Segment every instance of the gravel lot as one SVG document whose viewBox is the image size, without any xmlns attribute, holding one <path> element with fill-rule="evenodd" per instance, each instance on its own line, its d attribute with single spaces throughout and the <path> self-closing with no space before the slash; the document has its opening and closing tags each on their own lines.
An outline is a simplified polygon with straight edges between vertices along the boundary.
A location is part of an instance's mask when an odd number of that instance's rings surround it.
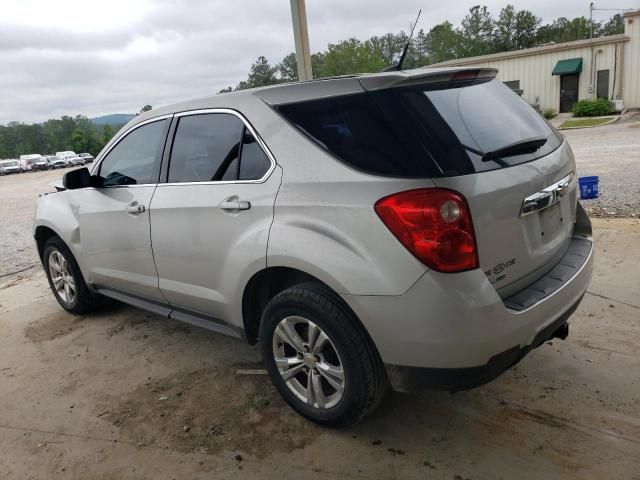
<svg viewBox="0 0 640 480">
<path fill-rule="evenodd" d="M 56 191 L 49 184 L 71 169 L 43 171 L 0 176 L 0 198 L 2 213 L 0 217 L 0 278 L 14 272 L 31 266 L 39 261 L 32 234 L 34 213 L 38 195 L 45 192 Z"/>
<path fill-rule="evenodd" d="M 612 217 L 640 217 L 640 122 L 617 122 L 606 126 L 562 131 L 569 142 L 575 154 L 579 176 L 599 175 L 599 199 L 587 200 L 583 203 L 591 216 Z"/>
</svg>

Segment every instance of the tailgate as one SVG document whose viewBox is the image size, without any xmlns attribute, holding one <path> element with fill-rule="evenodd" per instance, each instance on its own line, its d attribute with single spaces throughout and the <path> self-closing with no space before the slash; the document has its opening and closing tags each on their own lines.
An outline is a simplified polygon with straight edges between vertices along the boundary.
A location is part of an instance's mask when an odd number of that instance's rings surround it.
<svg viewBox="0 0 640 480">
<path fill-rule="evenodd" d="M 435 179 L 436 186 L 454 189 L 465 195 L 471 210 L 477 242 L 480 266 L 503 298 L 532 283 L 555 265 L 565 253 L 569 245 L 576 214 L 577 188 L 574 159 L 566 140 L 562 146 L 551 153 L 534 161 L 507 168 L 457 177 Z M 546 193 L 552 193 L 547 206 L 543 205 L 529 212 L 521 212 L 526 197 L 542 197 Z M 569 177 L 570 181 L 566 187 L 558 189 L 558 182 Z"/>
</svg>

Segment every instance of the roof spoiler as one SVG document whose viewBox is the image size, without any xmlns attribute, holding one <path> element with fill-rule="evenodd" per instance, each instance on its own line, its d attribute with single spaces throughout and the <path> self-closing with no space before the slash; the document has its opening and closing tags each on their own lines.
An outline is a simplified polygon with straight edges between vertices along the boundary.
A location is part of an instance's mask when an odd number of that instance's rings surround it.
<svg viewBox="0 0 640 480">
<path fill-rule="evenodd" d="M 359 78 L 360 83 L 365 90 L 370 91 L 409 86 L 475 80 L 490 80 L 496 77 L 498 70 L 491 68 L 464 67 L 460 68 L 426 68 L 408 71 L 388 72 L 369 77 L 365 76 Z"/>
</svg>

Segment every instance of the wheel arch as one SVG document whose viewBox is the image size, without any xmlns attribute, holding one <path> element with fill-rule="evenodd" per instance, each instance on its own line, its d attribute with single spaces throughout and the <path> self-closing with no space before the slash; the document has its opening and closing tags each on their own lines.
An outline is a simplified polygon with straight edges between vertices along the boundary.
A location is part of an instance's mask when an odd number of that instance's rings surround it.
<svg viewBox="0 0 640 480">
<path fill-rule="evenodd" d="M 44 225 L 38 225 L 35 230 L 34 235 L 38 252 L 41 262 L 45 261 L 43 257 L 44 252 L 44 248 L 47 241 L 51 238 L 55 236 L 61 238 L 58 233 L 48 226 Z"/>
<path fill-rule="evenodd" d="M 249 344 L 257 343 L 262 312 L 271 299 L 288 288 L 301 283 L 313 283 L 322 287 L 336 297 L 346 309 L 350 311 L 357 320 L 358 325 L 367 336 L 375 348 L 375 344 L 361 320 L 349 306 L 331 286 L 311 274 L 295 268 L 282 266 L 272 266 L 255 273 L 246 285 L 242 297 L 242 314 L 245 337 Z"/>
</svg>

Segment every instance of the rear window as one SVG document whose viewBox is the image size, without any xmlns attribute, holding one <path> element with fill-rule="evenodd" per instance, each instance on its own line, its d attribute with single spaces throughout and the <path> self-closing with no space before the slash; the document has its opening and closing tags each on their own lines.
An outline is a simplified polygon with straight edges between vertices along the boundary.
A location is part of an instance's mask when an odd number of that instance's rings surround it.
<svg viewBox="0 0 640 480">
<path fill-rule="evenodd" d="M 536 112 L 508 87 L 495 80 L 450 88 L 450 84 L 405 87 L 282 105 L 276 107 L 284 116 L 321 147 L 342 161 L 357 169 L 378 175 L 416 178 L 454 176 L 507 167 L 534 160 L 555 150 L 562 143 L 562 137 Z M 500 157 L 493 160 L 483 160 L 483 155 L 532 138 L 543 138 L 547 141 L 534 152 Z"/>
</svg>

